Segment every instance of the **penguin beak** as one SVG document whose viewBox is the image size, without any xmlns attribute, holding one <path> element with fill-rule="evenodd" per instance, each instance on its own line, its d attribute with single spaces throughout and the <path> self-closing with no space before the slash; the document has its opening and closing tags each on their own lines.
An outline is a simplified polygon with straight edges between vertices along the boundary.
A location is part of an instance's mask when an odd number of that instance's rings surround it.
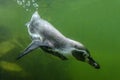
<svg viewBox="0 0 120 80">
<path fill-rule="evenodd" d="M 96 69 L 100 69 L 100 65 L 91 57 L 88 57 L 88 61 L 87 62 Z"/>
</svg>

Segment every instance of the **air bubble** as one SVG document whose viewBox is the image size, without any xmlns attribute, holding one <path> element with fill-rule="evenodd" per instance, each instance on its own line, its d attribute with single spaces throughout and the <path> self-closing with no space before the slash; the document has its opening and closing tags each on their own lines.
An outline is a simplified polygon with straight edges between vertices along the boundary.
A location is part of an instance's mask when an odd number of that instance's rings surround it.
<svg viewBox="0 0 120 80">
<path fill-rule="evenodd" d="M 33 4 L 35 1 L 36 0 L 32 0 Z"/>
<path fill-rule="evenodd" d="M 17 0 L 18 5 L 22 5 L 22 3 L 23 5 L 22 0 Z"/>
<path fill-rule="evenodd" d="M 16 0 L 18 5 L 19 5 L 26 9 L 26 11 L 29 11 L 33 8 L 38 9 L 39 6 L 36 2 L 36 0 Z"/>
<path fill-rule="evenodd" d="M 40 6 L 36 3 L 33 3 L 33 5 L 36 9 L 37 8 Z"/>
<path fill-rule="evenodd" d="M 26 4 L 27 7 L 30 7 L 30 3 L 31 4 L 29 0 Z"/>
</svg>

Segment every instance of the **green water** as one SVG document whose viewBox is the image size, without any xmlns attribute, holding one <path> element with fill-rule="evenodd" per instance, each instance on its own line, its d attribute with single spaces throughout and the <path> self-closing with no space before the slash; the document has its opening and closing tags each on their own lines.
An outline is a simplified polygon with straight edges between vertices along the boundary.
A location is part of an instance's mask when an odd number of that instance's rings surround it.
<svg viewBox="0 0 120 80">
<path fill-rule="evenodd" d="M 76 60 L 73 60 L 63 61 L 59 59 L 58 58 L 46 53 L 39 49 L 24 57 L 21 60 L 17 61 L 15 60 L 16 58 L 31 41 L 27 31 L 27 28 L 25 27 L 25 23 L 29 21 L 31 16 L 34 11 L 35 10 L 29 11 L 27 11 L 17 4 L 15 0 L 0 0 L 0 55 L 0 80 L 119 80 L 120 78 L 120 62 L 119 64 L 120 58 L 119 59 L 120 53 L 119 54 L 120 37 L 120 1 L 118 0 L 38 0 L 39 7 L 38 11 L 41 16 L 45 19 L 52 23 L 56 28 L 66 36 L 81 42 L 90 50 L 91 54 L 95 59 L 101 65 L 101 69 L 97 70 L 96 70 L 87 64 Z"/>
</svg>

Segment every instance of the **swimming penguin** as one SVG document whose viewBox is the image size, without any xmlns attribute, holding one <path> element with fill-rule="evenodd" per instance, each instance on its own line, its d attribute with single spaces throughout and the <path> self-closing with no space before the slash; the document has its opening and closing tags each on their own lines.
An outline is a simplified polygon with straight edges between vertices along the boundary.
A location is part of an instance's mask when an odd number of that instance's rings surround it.
<svg viewBox="0 0 120 80">
<path fill-rule="evenodd" d="M 28 32 L 32 40 L 32 41 L 28 46 L 23 52 L 23 53 L 20 54 L 17 59 L 19 59 L 25 55 L 38 48 L 40 48 L 44 51 L 58 57 L 63 60 L 68 60 L 68 59 L 67 55 L 71 55 L 72 56 L 76 59 L 83 62 L 86 62 L 95 68 L 98 69 L 100 68 L 99 64 L 91 57 L 90 53 L 86 47 L 82 44 L 79 42 L 73 40 L 66 37 L 62 34 L 51 24 L 47 21 L 41 18 L 37 11 L 32 15 L 31 19 L 26 25 L 28 29 Z"/>
</svg>

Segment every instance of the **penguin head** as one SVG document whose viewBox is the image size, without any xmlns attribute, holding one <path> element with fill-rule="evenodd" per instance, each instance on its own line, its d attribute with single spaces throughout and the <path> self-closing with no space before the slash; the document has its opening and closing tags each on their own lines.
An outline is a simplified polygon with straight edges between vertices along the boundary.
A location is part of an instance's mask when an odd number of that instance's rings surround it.
<svg viewBox="0 0 120 80">
<path fill-rule="evenodd" d="M 74 46 L 75 49 L 72 51 L 72 55 L 78 60 L 83 61 L 81 62 L 86 62 L 90 65 L 94 67 L 96 69 L 100 69 L 100 65 L 92 58 L 88 49 L 83 46 L 77 45 Z"/>
</svg>

